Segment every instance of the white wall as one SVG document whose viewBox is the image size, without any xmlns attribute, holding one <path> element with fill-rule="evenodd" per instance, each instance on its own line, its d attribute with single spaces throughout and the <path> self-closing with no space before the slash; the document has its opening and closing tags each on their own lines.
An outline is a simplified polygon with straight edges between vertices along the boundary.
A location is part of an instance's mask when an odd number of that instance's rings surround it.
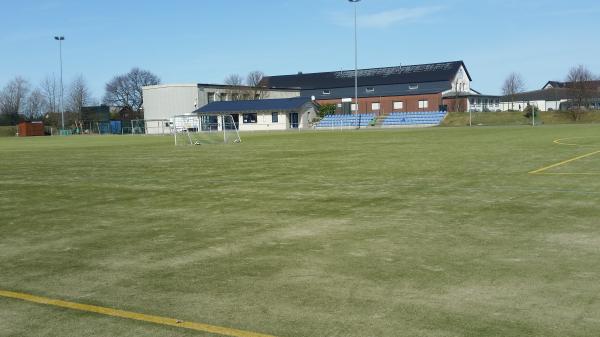
<svg viewBox="0 0 600 337">
<path fill-rule="evenodd" d="M 470 81 L 465 69 L 461 66 L 457 73 L 451 82 L 452 88 L 449 92 L 457 92 L 455 91 L 464 92 L 470 92 Z"/>
<path fill-rule="evenodd" d="M 555 110 L 559 110 L 561 103 L 567 102 L 567 100 L 552 101 L 538 100 L 532 101 L 525 101 L 505 102 L 501 102 L 501 110 L 504 111 L 514 110 L 517 111 L 524 111 L 528 104 L 536 107 L 542 111 Z"/>
<path fill-rule="evenodd" d="M 190 113 L 197 109 L 198 103 L 198 89 L 196 84 L 172 84 L 168 85 L 162 85 L 143 87 L 144 111 L 144 117 L 146 120 L 159 119 L 169 119 L 176 115 L 181 115 Z"/>
<path fill-rule="evenodd" d="M 286 130 L 291 129 L 289 122 L 289 112 L 278 112 L 278 122 L 273 124 L 271 112 L 257 112 L 257 123 L 243 123 L 243 114 L 240 114 L 239 119 L 239 127 L 240 131 L 258 131 L 281 130 Z M 310 121 L 316 117 L 316 111 L 312 105 L 307 107 L 304 107 L 298 111 L 299 116 L 298 127 L 300 129 L 305 129 L 310 127 Z"/>
</svg>

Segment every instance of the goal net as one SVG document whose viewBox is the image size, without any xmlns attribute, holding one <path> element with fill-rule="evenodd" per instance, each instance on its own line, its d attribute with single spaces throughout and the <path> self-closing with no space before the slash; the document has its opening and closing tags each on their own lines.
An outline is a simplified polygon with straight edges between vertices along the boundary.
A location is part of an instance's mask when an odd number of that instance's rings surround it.
<svg viewBox="0 0 600 337">
<path fill-rule="evenodd" d="M 225 144 L 232 144 L 241 142 L 238 130 L 238 124 L 231 115 L 223 114 L 204 114 L 200 115 L 182 115 L 173 117 L 171 125 L 173 135 L 176 146 L 185 145 Z"/>
</svg>

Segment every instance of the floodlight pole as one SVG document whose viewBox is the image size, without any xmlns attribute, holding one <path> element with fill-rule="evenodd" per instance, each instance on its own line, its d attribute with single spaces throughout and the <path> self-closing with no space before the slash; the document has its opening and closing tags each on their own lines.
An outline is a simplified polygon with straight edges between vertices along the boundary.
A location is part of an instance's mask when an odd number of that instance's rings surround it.
<svg viewBox="0 0 600 337">
<path fill-rule="evenodd" d="M 64 113 L 63 100 L 64 94 L 63 75 L 63 71 L 62 50 L 62 41 L 64 41 L 64 36 L 55 36 L 54 39 L 59 42 L 59 54 L 60 76 L 60 81 L 61 85 L 60 92 L 60 104 L 61 120 L 61 124 L 63 131 L 65 127 L 64 118 Z"/>
<path fill-rule="evenodd" d="M 358 91 L 358 48 L 357 43 L 358 45 L 357 34 L 357 4 L 362 0 L 347 0 L 354 4 L 354 28 L 355 56 L 355 94 L 356 112 L 359 116 L 358 130 L 361 126 L 360 114 L 359 110 Z"/>
</svg>

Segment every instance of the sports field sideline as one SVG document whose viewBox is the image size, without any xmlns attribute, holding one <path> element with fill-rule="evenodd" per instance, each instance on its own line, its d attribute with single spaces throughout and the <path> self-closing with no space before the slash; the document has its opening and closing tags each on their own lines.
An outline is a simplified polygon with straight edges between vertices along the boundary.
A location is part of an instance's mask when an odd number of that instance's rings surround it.
<svg viewBox="0 0 600 337">
<path fill-rule="evenodd" d="M 204 331 L 71 309 L 2 296 L 10 292 L 69 302 L 274 336 L 504 336 L 598 336 L 600 326 L 600 126 L 592 125 L 525 127 L 437 128 L 432 129 L 242 134 L 242 144 L 174 147 L 171 137 L 131 136 L 88 136 L 0 139 L 0 336 L 218 336 Z"/>
</svg>

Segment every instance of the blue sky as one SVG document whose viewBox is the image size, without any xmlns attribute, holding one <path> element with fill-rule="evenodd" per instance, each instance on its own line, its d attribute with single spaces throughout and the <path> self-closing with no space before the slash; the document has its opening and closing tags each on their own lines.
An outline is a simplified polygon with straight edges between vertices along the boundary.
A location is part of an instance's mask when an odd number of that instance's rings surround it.
<svg viewBox="0 0 600 337">
<path fill-rule="evenodd" d="M 3 1 L 0 22 L 0 86 L 18 74 L 36 84 L 46 75 L 58 72 L 58 47 L 52 36 L 62 33 L 66 38 L 63 51 L 65 83 L 81 73 L 86 78 L 96 98 L 102 98 L 105 83 L 113 76 L 136 66 L 155 72 L 165 83 L 210 82 L 221 83 L 228 74 L 261 70 L 270 75 L 304 72 L 314 72 L 353 68 L 353 47 L 352 6 L 345 0 L 306 0 L 150 1 L 124 0 L 118 1 L 23 0 Z M 429 0 L 413 1 L 391 0 L 363 0 L 359 6 L 359 67 L 374 67 L 456 60 L 464 60 L 474 80 L 473 87 L 486 93 L 497 94 L 505 77 L 512 71 L 522 73 L 527 89 L 538 89 L 548 80 L 562 80 L 572 65 L 585 64 L 596 74 L 600 74 L 600 3 L 596 0 L 454 0 Z"/>
</svg>

